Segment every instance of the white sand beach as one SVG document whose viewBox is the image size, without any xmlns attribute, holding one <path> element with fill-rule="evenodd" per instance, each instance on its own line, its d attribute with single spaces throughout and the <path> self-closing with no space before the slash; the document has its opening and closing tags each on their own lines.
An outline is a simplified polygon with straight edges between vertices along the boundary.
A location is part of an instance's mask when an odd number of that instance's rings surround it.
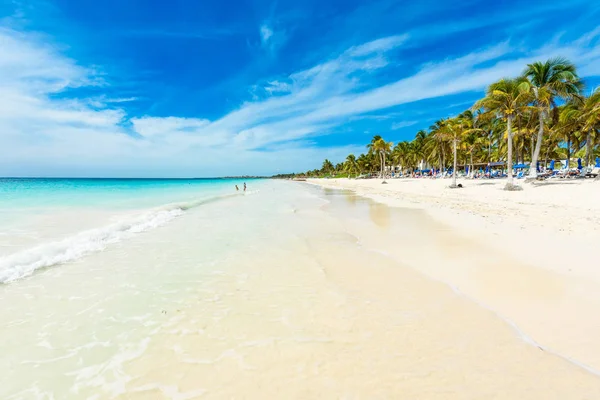
<svg viewBox="0 0 600 400">
<path fill-rule="evenodd" d="M 484 205 L 479 214 L 451 208 L 455 202 L 469 209 L 467 195 L 477 196 L 478 188 L 465 181 L 465 190 L 448 192 L 438 182 L 396 181 L 384 186 L 378 181 L 316 181 L 321 185 L 355 188 L 378 202 L 348 191 L 293 182 L 268 180 L 252 183 L 252 194 L 227 197 L 189 209 L 162 226 L 139 233 L 73 262 L 57 265 L 0 288 L 2 330 L 0 336 L 3 355 L 0 365 L 7 382 L 0 387 L 0 398 L 197 399 L 487 399 L 600 399 L 599 289 L 600 285 L 593 265 L 579 265 L 585 251 L 593 252 L 574 228 L 556 234 L 556 244 L 536 235 L 530 249 L 520 250 L 520 227 L 483 221 L 504 218 L 501 212 L 484 218 Z M 492 186 L 480 187 L 490 195 L 508 196 Z M 417 194 L 428 191 L 430 203 L 415 202 Z M 411 186 L 415 197 L 408 200 L 401 188 Z M 440 194 L 454 199 L 447 203 Z M 563 266 L 560 257 L 571 260 Z M 401 206 L 387 206 L 383 200 Z"/>
<path fill-rule="evenodd" d="M 546 351 L 556 354 L 598 375 L 600 368 L 600 321 L 597 311 L 600 307 L 600 270 L 595 252 L 600 236 L 600 183 L 592 180 L 564 181 L 523 184 L 524 191 L 508 192 L 502 190 L 503 180 L 460 180 L 464 189 L 449 189 L 450 180 L 414 179 L 392 179 L 383 184 L 381 180 L 318 179 L 308 181 L 319 186 L 352 190 L 358 194 L 392 206 L 421 209 L 433 219 L 447 226 L 446 236 L 454 253 L 454 260 L 435 260 L 436 244 L 433 239 L 431 246 L 425 245 L 420 253 L 407 251 L 403 246 L 401 257 L 414 268 L 429 277 L 446 283 L 474 302 L 497 313 L 498 317 L 515 326 L 524 336 L 524 340 L 534 342 Z"/>
</svg>

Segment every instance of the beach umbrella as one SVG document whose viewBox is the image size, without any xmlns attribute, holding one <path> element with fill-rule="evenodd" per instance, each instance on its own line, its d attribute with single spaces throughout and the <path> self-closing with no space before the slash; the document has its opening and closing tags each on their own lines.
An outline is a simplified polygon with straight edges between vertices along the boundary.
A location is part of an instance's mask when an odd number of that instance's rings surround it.
<svg viewBox="0 0 600 400">
<path fill-rule="evenodd" d="M 577 162 L 578 164 L 577 169 L 581 170 L 583 168 L 582 166 L 582 162 L 581 158 L 578 158 Z"/>
<path fill-rule="evenodd" d="M 596 159 L 596 163 L 595 167 L 600 167 L 600 157 L 597 157 Z"/>
<path fill-rule="evenodd" d="M 551 160 L 549 169 L 552 170 L 554 170 L 555 166 L 555 160 Z"/>
</svg>

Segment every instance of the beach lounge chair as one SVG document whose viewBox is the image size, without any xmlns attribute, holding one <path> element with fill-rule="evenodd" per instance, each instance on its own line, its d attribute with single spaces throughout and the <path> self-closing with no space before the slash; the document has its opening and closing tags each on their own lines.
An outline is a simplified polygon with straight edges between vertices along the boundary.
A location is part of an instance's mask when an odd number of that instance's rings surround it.
<svg viewBox="0 0 600 400">
<path fill-rule="evenodd" d="M 582 168 L 577 171 L 576 172 L 572 177 L 575 178 L 586 178 L 587 174 L 587 168 Z"/>
<path fill-rule="evenodd" d="M 594 167 L 591 171 L 587 171 L 584 177 L 593 178 L 597 177 L 600 173 L 600 167 Z"/>
</svg>

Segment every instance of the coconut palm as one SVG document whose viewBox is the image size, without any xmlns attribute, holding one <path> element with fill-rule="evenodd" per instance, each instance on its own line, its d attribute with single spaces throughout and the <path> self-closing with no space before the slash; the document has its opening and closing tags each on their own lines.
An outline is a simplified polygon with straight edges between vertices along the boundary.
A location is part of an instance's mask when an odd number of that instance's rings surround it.
<svg viewBox="0 0 600 400">
<path fill-rule="evenodd" d="M 375 135 L 372 139 L 370 143 L 366 146 L 368 151 L 367 155 L 373 158 L 373 161 L 378 160 L 378 164 L 381 168 L 381 157 L 378 151 L 376 150 L 375 149 L 375 144 L 383 138 L 379 135 Z M 375 166 L 375 163 L 372 165 Z"/>
<path fill-rule="evenodd" d="M 372 172 L 374 165 L 373 155 L 365 154 L 361 154 L 357 159 L 357 163 L 359 167 L 359 170 L 362 171 Z"/>
<path fill-rule="evenodd" d="M 483 140 L 482 136 L 484 132 L 480 126 L 480 114 L 474 114 L 471 110 L 467 110 L 459 115 L 458 118 L 460 122 L 461 134 L 461 149 L 464 155 L 463 159 L 466 167 L 467 163 L 469 163 L 469 173 L 471 177 L 473 175 L 474 153 L 482 146 Z"/>
<path fill-rule="evenodd" d="M 598 132 L 600 129 L 600 88 L 597 88 L 591 95 L 584 100 L 582 113 L 581 117 L 582 121 L 582 128 L 586 133 L 586 139 L 585 141 L 586 145 L 585 158 L 586 166 L 590 166 L 592 160 L 593 150 L 595 142 L 594 141 L 598 139 Z"/>
<path fill-rule="evenodd" d="M 451 188 L 455 188 L 458 187 L 456 182 L 457 176 L 458 150 L 458 145 L 469 123 L 468 120 L 472 115 L 463 113 L 456 117 L 443 120 L 440 122 L 439 135 L 446 140 L 450 140 L 452 142 L 453 158 L 453 171 Z"/>
<path fill-rule="evenodd" d="M 445 158 L 446 150 L 446 146 L 448 139 L 444 126 L 446 120 L 442 119 L 437 121 L 429 128 L 434 141 L 436 142 L 439 150 L 441 160 L 440 161 L 440 169 L 443 173 L 445 168 L 446 162 Z"/>
<path fill-rule="evenodd" d="M 409 165 L 409 159 L 411 150 L 410 147 L 410 142 L 404 141 L 402 142 L 398 142 L 392 151 L 392 160 L 394 164 L 399 165 L 404 173 L 408 169 Z"/>
<path fill-rule="evenodd" d="M 359 172 L 359 168 L 357 160 L 354 154 L 349 154 L 351 155 L 348 155 L 344 163 L 344 171 L 349 173 L 352 174 Z"/>
<path fill-rule="evenodd" d="M 380 138 L 372 144 L 371 149 L 374 153 L 378 153 L 380 157 L 381 169 L 381 177 L 385 183 L 385 162 L 386 156 L 391 150 L 393 143 L 391 142 L 387 142 L 381 138 Z"/>
<path fill-rule="evenodd" d="M 321 172 L 324 174 L 329 174 L 333 172 L 334 170 L 334 166 L 332 162 L 327 159 L 325 159 L 322 165 Z"/>
<path fill-rule="evenodd" d="M 376 153 L 375 149 L 374 151 L 374 146 L 378 141 L 382 139 L 383 138 L 379 135 L 375 135 L 369 144 L 367 144 L 368 153 L 371 154 Z"/>
<path fill-rule="evenodd" d="M 565 59 L 558 58 L 529 64 L 520 79 L 504 79 L 489 86 L 484 98 L 473 107 L 479 112 L 464 112 L 455 117 L 439 120 L 426 131 L 418 131 L 413 141 L 400 142 L 390 151 L 391 144 L 380 151 L 381 145 L 387 143 L 379 136 L 375 136 L 367 146 L 368 151 L 356 158 L 350 158 L 335 166 L 327 160 L 322 169 L 307 172 L 313 176 L 322 176 L 333 171 L 373 171 L 380 167 L 383 177 L 387 161 L 400 165 L 405 172 L 416 168 L 422 160 L 431 165 L 439 164 L 441 170 L 449 166 L 447 154 L 452 153 L 453 176 L 452 187 L 456 187 L 457 167 L 458 162 L 470 165 L 472 174 L 475 162 L 491 162 L 506 159 L 511 173 L 513 158 L 519 162 L 531 161 L 530 176 L 536 176 L 538 160 L 543 154 L 544 160 L 560 158 L 584 157 L 587 165 L 591 163 L 593 157 L 600 156 L 600 150 L 597 145 L 600 138 L 600 90 L 593 91 L 587 99 L 580 95 L 582 84 L 573 65 Z M 515 187 L 511 176 L 506 188 Z"/>
<path fill-rule="evenodd" d="M 424 130 L 419 130 L 415 136 L 412 142 L 412 150 L 417 161 L 418 164 L 426 158 L 425 154 L 425 150 L 427 145 L 427 132 Z"/>
<path fill-rule="evenodd" d="M 512 137 L 513 136 L 512 129 L 515 118 L 526 109 L 528 103 L 531 98 L 528 82 L 523 78 L 515 79 L 503 79 L 489 86 L 486 93 L 486 96 L 475 104 L 474 108 L 481 108 L 490 113 L 505 119 L 506 121 L 507 143 L 507 158 L 508 182 L 505 188 L 507 190 L 512 190 L 517 189 L 513 182 L 512 171 L 512 154 L 513 150 Z"/>
<path fill-rule="evenodd" d="M 577 74 L 575 65 L 563 58 L 555 58 L 542 62 L 536 62 L 528 65 L 523 75 L 528 78 L 531 92 L 534 98 L 534 104 L 538 110 L 539 126 L 533 154 L 530 171 L 530 177 L 537 177 L 537 164 L 542 144 L 544 132 L 545 120 L 555 108 L 557 99 L 570 100 L 579 95 L 583 85 Z M 553 116 L 557 119 L 557 113 Z"/>
<path fill-rule="evenodd" d="M 567 145 L 563 147 L 566 151 L 566 162 L 567 168 L 569 167 L 573 148 L 579 149 L 584 139 L 582 138 L 583 126 L 583 102 L 579 101 L 572 101 L 557 108 L 559 115 L 558 122 L 554 123 L 551 129 L 555 136 L 560 138 Z"/>
</svg>

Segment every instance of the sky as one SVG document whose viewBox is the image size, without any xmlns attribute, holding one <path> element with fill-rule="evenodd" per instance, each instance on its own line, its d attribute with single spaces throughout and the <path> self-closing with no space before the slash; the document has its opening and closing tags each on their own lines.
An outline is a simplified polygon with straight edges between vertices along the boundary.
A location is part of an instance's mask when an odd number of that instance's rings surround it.
<svg viewBox="0 0 600 400">
<path fill-rule="evenodd" d="M 348 153 L 361 154 L 374 134 L 393 142 L 408 140 L 440 118 L 454 115 L 469 108 L 495 79 L 520 75 L 528 63 L 562 55 L 576 64 L 589 92 L 600 84 L 600 2 L 585 0 L 562 2 L 536 1 L 403 1 L 309 0 L 299 1 L 127 0 L 0 0 L 0 176 L 45 177 L 204 177 L 243 175 L 267 175 L 319 168 L 325 158 L 341 163 Z"/>
</svg>

